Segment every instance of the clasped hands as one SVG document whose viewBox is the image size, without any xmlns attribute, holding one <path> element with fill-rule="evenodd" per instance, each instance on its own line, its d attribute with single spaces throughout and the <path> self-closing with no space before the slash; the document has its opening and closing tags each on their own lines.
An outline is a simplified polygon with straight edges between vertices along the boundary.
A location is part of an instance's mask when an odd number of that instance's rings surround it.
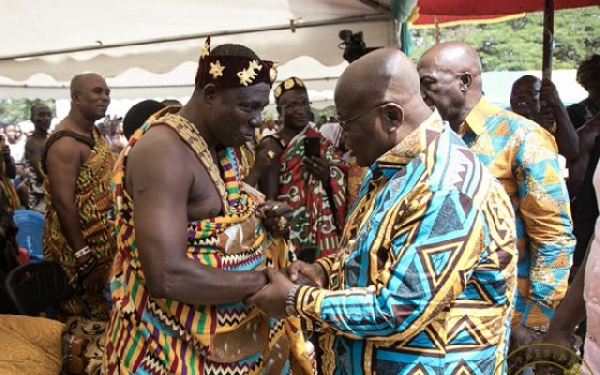
<svg viewBox="0 0 600 375">
<path fill-rule="evenodd" d="M 326 275 L 322 267 L 316 264 L 310 264 L 300 261 L 296 261 L 290 267 L 280 270 L 269 268 L 264 271 L 270 282 L 255 294 L 245 300 L 246 305 L 251 306 L 256 306 L 266 314 L 270 316 L 279 317 L 286 317 L 286 299 L 290 290 L 295 284 L 322 287 L 327 287 Z"/>
</svg>

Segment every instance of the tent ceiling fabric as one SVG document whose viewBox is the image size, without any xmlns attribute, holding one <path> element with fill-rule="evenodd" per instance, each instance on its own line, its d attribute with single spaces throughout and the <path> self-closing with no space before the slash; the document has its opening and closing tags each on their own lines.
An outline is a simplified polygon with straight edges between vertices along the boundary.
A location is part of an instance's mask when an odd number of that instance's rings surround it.
<svg viewBox="0 0 600 375">
<path fill-rule="evenodd" d="M 45 73 L 59 80 L 68 80 L 75 74 L 86 71 L 93 71 L 108 77 L 113 77 L 132 67 L 139 67 L 154 73 L 167 73 L 185 61 L 197 61 L 203 40 L 177 42 L 153 45 L 125 47 L 103 50 L 72 53 L 67 55 L 51 56 L 28 59 L 24 61 L 0 61 L 0 74 L 18 81 L 25 80 L 35 73 Z M 330 25 L 311 28 L 298 29 L 293 33 L 289 31 L 267 31 L 231 36 L 212 37 L 212 44 L 238 43 L 250 46 L 261 58 L 277 60 L 282 64 L 300 56 L 311 56 L 326 65 L 336 65 L 343 62 L 342 51 L 337 47 L 340 42 L 338 35 L 340 25 Z M 387 22 L 364 22 L 352 24 L 352 28 L 366 30 L 368 42 L 389 45 L 394 25 L 388 20 Z"/>
<path fill-rule="evenodd" d="M 192 61 L 188 61 L 181 64 L 171 71 L 164 74 L 156 74 L 140 68 L 131 68 L 115 77 L 105 79 L 111 90 L 111 98 L 119 99 L 184 97 L 192 94 L 197 63 Z M 303 56 L 292 60 L 278 68 L 278 82 L 293 75 L 301 77 L 311 90 L 321 91 L 332 90 L 338 78 L 348 64 L 344 62 L 334 66 L 325 66 L 313 58 Z M 22 82 L 16 82 L 0 75 L 0 97 L 34 97 L 42 99 L 69 99 L 69 80 L 59 81 L 46 74 L 37 74 Z"/>
<path fill-rule="evenodd" d="M 279 77 L 308 74 L 298 66 L 296 58 L 307 55 L 321 64 L 310 63 L 312 85 L 332 89 L 339 73 L 332 74 L 327 68 L 338 68 L 344 63 L 338 37 L 339 30 L 363 31 L 367 46 L 396 45 L 395 25 L 390 16 L 390 0 L 258 0 L 250 1 L 228 0 L 210 1 L 196 0 L 105 0 L 98 2 L 75 0 L 31 1 L 0 0 L 0 21 L 5 32 L 0 34 L 0 97 L 51 97 L 65 92 L 67 83 L 73 75 L 87 71 L 97 72 L 108 78 L 116 94 L 122 88 L 122 97 L 142 93 L 145 88 L 159 90 L 169 97 L 191 86 L 193 77 L 181 73 L 183 65 L 189 69 L 196 64 L 201 46 L 208 34 L 212 36 L 213 44 L 236 43 L 248 45 L 263 58 L 277 60 L 283 68 L 289 61 L 294 69 L 283 69 Z M 424 15 L 502 15 L 541 10 L 545 0 L 481 0 L 419 0 L 420 14 Z M 556 9 L 596 5 L 598 0 L 554 0 Z M 190 80 L 185 85 L 178 81 L 180 76 Z M 132 68 L 140 74 L 131 74 Z"/>
<path fill-rule="evenodd" d="M 45 73 L 60 81 L 68 80 L 75 74 L 86 71 L 94 71 L 111 78 L 132 67 L 138 67 L 154 73 L 168 73 L 185 61 L 197 61 L 200 48 L 207 35 L 212 35 L 214 45 L 229 43 L 245 44 L 254 49 L 261 57 L 276 60 L 281 64 L 300 56 L 310 56 L 329 66 L 343 63 L 342 52 L 336 47 L 340 42 L 337 32 L 344 28 L 365 30 L 371 40 L 380 46 L 393 43 L 394 27 L 391 18 L 356 0 L 259 0 L 244 2 L 237 0 L 221 0 L 214 2 L 195 0 L 106 0 L 99 2 L 82 2 L 78 0 L 58 0 L 47 2 L 0 0 L 0 21 L 4 29 L 13 31 L 0 34 L 0 75 L 22 82 L 37 73 Z"/>
</svg>

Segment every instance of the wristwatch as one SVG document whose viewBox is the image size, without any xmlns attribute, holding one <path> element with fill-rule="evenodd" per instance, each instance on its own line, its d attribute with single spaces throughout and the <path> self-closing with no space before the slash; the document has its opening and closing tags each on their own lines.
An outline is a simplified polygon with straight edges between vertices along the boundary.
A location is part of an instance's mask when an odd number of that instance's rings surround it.
<svg viewBox="0 0 600 375">
<path fill-rule="evenodd" d="M 298 316 L 299 314 L 296 308 L 296 296 L 301 285 L 293 285 L 289 290 L 285 301 L 286 307 L 285 306 L 285 311 L 288 316 Z"/>
</svg>

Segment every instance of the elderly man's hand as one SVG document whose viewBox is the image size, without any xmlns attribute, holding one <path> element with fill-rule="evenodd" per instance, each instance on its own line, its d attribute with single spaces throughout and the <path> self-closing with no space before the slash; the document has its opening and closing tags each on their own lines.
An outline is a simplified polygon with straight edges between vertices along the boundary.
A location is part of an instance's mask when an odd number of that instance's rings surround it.
<svg viewBox="0 0 600 375">
<path fill-rule="evenodd" d="M 289 206 L 284 202 L 268 200 L 257 207 L 257 214 L 262 220 L 267 228 L 273 235 L 280 236 L 284 235 L 289 229 L 289 223 L 293 216 L 293 212 Z"/>
<path fill-rule="evenodd" d="M 556 88 L 554 84 L 551 80 L 544 78 L 541 83 L 540 96 L 540 101 L 544 102 L 551 107 L 555 107 L 562 104 Z"/>
<path fill-rule="evenodd" d="M 309 172 L 317 179 L 321 181 L 325 184 L 329 184 L 330 176 L 330 166 L 328 160 L 322 157 L 312 156 L 314 157 L 306 157 L 304 164 Z"/>
<path fill-rule="evenodd" d="M 265 272 L 269 279 L 269 284 L 254 295 L 245 300 L 246 305 L 251 306 L 255 306 L 270 316 L 277 317 L 286 317 L 286 299 L 290 290 L 294 285 L 281 270 L 267 269 Z"/>
<path fill-rule="evenodd" d="M 549 375 L 559 373 L 560 366 L 569 368 L 578 361 L 572 349 L 570 340 L 571 336 L 571 332 L 565 331 L 557 331 L 553 332 L 548 332 L 539 339 L 532 347 L 527 349 L 530 355 L 536 358 L 541 358 L 545 363 L 536 365 L 536 374 L 545 375 Z"/>
</svg>

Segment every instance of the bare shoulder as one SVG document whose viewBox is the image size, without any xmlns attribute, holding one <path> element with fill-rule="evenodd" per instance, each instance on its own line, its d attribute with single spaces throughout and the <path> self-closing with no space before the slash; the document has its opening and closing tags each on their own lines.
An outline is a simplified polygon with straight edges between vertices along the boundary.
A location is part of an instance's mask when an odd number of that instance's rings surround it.
<svg viewBox="0 0 600 375">
<path fill-rule="evenodd" d="M 264 150 L 270 151 L 274 152 L 274 155 L 279 155 L 283 152 L 283 148 L 280 140 L 272 136 L 268 136 L 264 138 L 263 138 L 257 146 L 257 151 Z"/>
<path fill-rule="evenodd" d="M 590 135 L 596 135 L 600 134 L 600 117 L 598 116 L 587 122 L 580 128 L 576 131 L 581 135 L 581 134 Z"/>
<path fill-rule="evenodd" d="M 258 145 L 260 147 L 277 147 L 281 148 L 281 141 L 278 137 L 271 135 L 270 135 L 261 139 L 261 140 Z"/>
<path fill-rule="evenodd" d="M 165 126 L 155 126 L 146 132 L 135 144 L 129 154 L 127 161 L 127 170 L 126 177 L 129 184 L 139 182 L 157 184 L 171 184 L 176 181 L 180 184 L 190 183 L 191 179 L 189 171 L 191 153 L 189 149 L 182 141 L 179 136 Z"/>
<path fill-rule="evenodd" d="M 176 154 L 180 152 L 184 146 L 178 135 L 172 130 L 164 126 L 155 126 L 150 129 L 135 143 L 135 147 L 130 152 L 130 158 L 134 158 L 138 155 L 143 155 L 145 158 L 158 156 L 167 157 L 174 153 Z"/>
<path fill-rule="evenodd" d="M 33 136 L 29 136 L 27 140 L 25 146 L 26 150 L 30 150 L 31 151 L 35 150 L 40 149 L 42 148 L 45 142 L 45 139 Z"/>
<path fill-rule="evenodd" d="M 595 142 L 595 138 L 600 135 L 600 121 L 589 120 L 587 123 L 577 130 L 577 134 L 579 135 L 580 143 L 581 147 L 583 147 L 583 151 L 591 151 Z"/>
<path fill-rule="evenodd" d="M 89 152 L 92 148 L 87 144 L 73 137 L 69 136 L 63 136 L 54 140 L 54 141 L 47 145 L 46 156 L 47 160 L 57 159 L 67 163 L 79 163 L 81 160 L 82 152 Z"/>
<path fill-rule="evenodd" d="M 156 125 L 138 140 L 129 154 L 126 167 L 126 188 L 136 202 L 143 206 L 148 202 L 157 209 L 169 211 L 181 209 L 186 211 L 187 219 L 194 220 L 213 216 L 220 211 L 220 199 L 206 168 L 203 168 L 193 151 L 185 144 L 175 132 L 164 126 Z"/>
</svg>

